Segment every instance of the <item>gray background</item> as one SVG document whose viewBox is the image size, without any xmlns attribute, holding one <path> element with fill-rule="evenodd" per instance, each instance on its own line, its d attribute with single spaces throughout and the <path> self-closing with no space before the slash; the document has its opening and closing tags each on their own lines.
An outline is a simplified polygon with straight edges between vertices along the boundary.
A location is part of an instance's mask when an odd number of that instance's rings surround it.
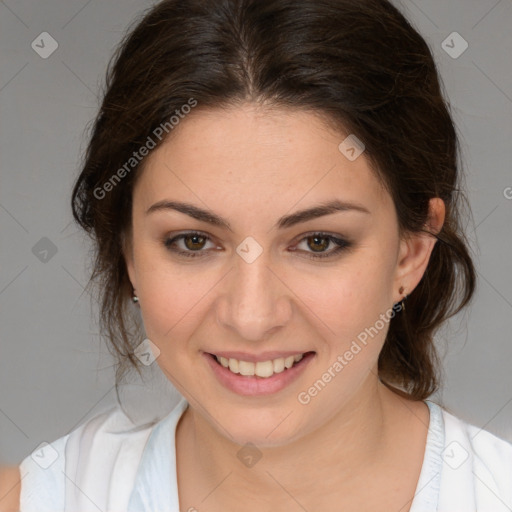
<svg viewBox="0 0 512 512">
<path fill-rule="evenodd" d="M 17 464 L 43 441 L 54 441 L 88 418 L 116 404 L 112 360 L 98 336 L 94 307 L 84 289 L 89 273 L 88 242 L 71 221 L 69 196 L 85 143 L 84 130 L 97 111 L 99 90 L 109 57 L 129 23 L 152 2 L 137 0 L 46 0 L 0 0 L 1 73 L 0 77 L 1 163 L 0 214 L 0 463 Z M 512 244 L 511 239 L 512 213 L 512 94 L 512 0 L 404 0 L 397 4 L 432 46 L 461 137 L 469 197 L 475 220 L 467 228 L 477 254 L 479 289 L 471 309 L 451 322 L 439 335 L 446 379 L 438 399 L 462 418 L 512 441 L 512 338 Z M 127 409 L 143 418 L 168 411 L 176 397 L 162 375 L 148 367 L 148 384 L 136 382 L 125 390 Z M 469 48 L 457 58 L 452 58 L 441 45 L 454 30 L 469 43 Z M 45 60 L 30 46 L 46 31 L 58 42 L 58 49 Z M 448 39 L 448 44 L 459 50 L 459 41 Z M 155 395 L 160 384 L 166 388 Z"/>
</svg>

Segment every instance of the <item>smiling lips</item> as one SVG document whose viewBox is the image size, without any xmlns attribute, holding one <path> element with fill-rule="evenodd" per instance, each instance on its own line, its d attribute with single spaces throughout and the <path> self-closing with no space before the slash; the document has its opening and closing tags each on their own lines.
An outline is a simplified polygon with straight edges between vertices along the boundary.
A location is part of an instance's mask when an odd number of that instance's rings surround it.
<svg viewBox="0 0 512 512">
<path fill-rule="evenodd" d="M 228 358 L 221 356 L 215 356 L 217 362 L 235 374 L 238 374 L 244 376 L 255 376 L 263 378 L 267 378 L 271 377 L 275 374 L 280 373 L 287 369 L 291 368 L 294 364 L 299 362 L 304 356 L 304 354 L 298 354 L 285 357 L 281 357 L 264 361 L 260 361 L 254 362 L 241 360 L 233 358 Z"/>
<path fill-rule="evenodd" d="M 216 353 L 210 352 L 202 352 L 214 375 L 220 384 L 232 392 L 242 396 L 262 396 L 276 393 L 290 386 L 305 370 L 317 354 L 313 351 L 269 351 L 258 354 L 253 354 L 245 352 L 229 351 L 220 351 Z"/>
</svg>

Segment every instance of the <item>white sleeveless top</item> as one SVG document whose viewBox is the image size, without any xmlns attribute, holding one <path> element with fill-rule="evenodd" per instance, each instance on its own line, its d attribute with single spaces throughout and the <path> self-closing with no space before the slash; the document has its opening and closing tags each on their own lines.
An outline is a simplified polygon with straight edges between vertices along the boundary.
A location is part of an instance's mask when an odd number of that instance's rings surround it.
<svg viewBox="0 0 512 512">
<path fill-rule="evenodd" d="M 19 466 L 22 478 L 20 504 L 20 512 L 179 512 L 176 466 L 175 436 L 176 426 L 188 404 L 183 397 L 170 413 L 159 421 L 143 426 L 135 426 L 118 406 L 92 418 L 65 436 L 36 450 L 24 459 Z M 425 453 L 422 468 L 410 512 L 510 512 L 512 508 L 512 444 L 457 418 L 430 400 L 425 400 L 431 412 Z"/>
</svg>

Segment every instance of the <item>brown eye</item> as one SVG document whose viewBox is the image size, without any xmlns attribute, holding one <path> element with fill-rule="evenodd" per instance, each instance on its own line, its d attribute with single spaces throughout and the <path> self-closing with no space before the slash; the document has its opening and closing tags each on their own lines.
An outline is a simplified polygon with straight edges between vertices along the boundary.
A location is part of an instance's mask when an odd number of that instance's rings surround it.
<svg viewBox="0 0 512 512">
<path fill-rule="evenodd" d="M 315 252 L 322 252 L 326 250 L 329 246 L 331 240 L 329 237 L 323 236 L 314 235 L 307 237 L 307 241 L 308 247 L 312 249 Z"/>
<path fill-rule="evenodd" d="M 206 237 L 200 235 L 194 234 L 192 235 L 188 235 L 183 237 L 184 242 L 187 249 L 192 250 L 199 250 L 203 248 L 206 241 Z"/>
<path fill-rule="evenodd" d="M 323 258 L 333 258 L 341 255 L 342 252 L 352 247 L 353 243 L 346 239 L 342 239 L 337 236 L 321 232 L 313 233 L 302 238 L 298 245 L 293 248 L 292 251 L 297 251 L 304 256 L 315 260 L 319 260 Z"/>
<path fill-rule="evenodd" d="M 199 232 L 189 232 L 180 234 L 172 238 L 167 238 L 163 240 L 164 246 L 171 252 L 179 256 L 183 256 L 191 258 L 201 258 L 211 255 L 211 249 L 216 248 L 210 237 Z M 210 247 L 206 246 L 210 242 Z"/>
</svg>

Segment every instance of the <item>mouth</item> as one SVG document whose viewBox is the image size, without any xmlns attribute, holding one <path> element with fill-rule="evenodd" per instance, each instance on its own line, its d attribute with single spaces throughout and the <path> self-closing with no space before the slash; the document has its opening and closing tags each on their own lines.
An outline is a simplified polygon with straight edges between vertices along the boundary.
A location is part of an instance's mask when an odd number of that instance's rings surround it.
<svg viewBox="0 0 512 512">
<path fill-rule="evenodd" d="M 258 377 L 264 379 L 270 378 L 276 374 L 284 372 L 297 365 L 302 361 L 304 357 L 315 352 L 306 352 L 304 353 L 299 353 L 285 357 L 280 357 L 263 361 L 259 361 L 255 362 L 212 354 L 209 354 L 218 364 L 227 369 L 234 374 L 247 377 Z"/>
<path fill-rule="evenodd" d="M 314 359 L 316 352 L 309 351 L 302 353 L 298 353 L 284 357 L 267 358 L 270 356 L 261 356 L 266 360 L 249 361 L 232 357 L 226 357 L 227 353 L 223 355 L 204 352 L 202 353 L 218 382 L 224 387 L 238 395 L 253 396 L 268 395 L 277 392 L 286 388 L 304 372 L 308 364 Z M 246 355 L 246 358 L 256 359 L 256 357 Z M 238 357 L 244 357 L 241 353 Z"/>
</svg>

